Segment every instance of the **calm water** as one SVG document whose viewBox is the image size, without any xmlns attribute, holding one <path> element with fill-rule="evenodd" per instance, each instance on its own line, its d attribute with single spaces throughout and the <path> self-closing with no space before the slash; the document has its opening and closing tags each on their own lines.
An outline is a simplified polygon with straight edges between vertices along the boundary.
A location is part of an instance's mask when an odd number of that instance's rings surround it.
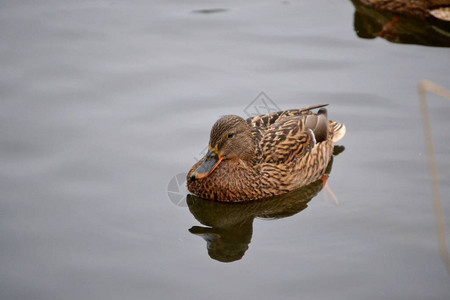
<svg viewBox="0 0 450 300">
<path fill-rule="evenodd" d="M 360 40 L 353 29 L 354 8 L 350 1 L 189 1 L 132 1 L 40 1 L 3 1 L 0 5 L 0 187 L 0 299 L 228 299 L 234 297 L 264 299 L 449 299 L 450 278 L 440 257 L 417 90 L 418 81 L 426 78 L 449 89 L 450 56 L 447 48 L 394 44 L 382 39 Z M 174 176 L 188 170 L 207 144 L 210 127 L 221 114 L 245 114 L 244 110 L 262 90 L 281 109 L 296 108 L 318 103 L 329 103 L 329 117 L 347 124 L 347 135 L 341 142 L 347 149 L 335 159 L 329 185 L 338 199 L 337 205 L 324 190 L 310 201 L 307 208 L 292 216 L 274 220 L 258 217 L 253 220 L 250 245 L 241 259 L 227 264 L 209 257 L 205 240 L 189 231 L 203 227 L 182 201 L 177 206 L 168 198 L 168 184 Z M 449 101 L 430 95 L 430 111 L 448 239 L 450 230 L 450 176 Z M 217 8 L 226 9 L 215 13 L 196 13 L 191 11 Z"/>
</svg>

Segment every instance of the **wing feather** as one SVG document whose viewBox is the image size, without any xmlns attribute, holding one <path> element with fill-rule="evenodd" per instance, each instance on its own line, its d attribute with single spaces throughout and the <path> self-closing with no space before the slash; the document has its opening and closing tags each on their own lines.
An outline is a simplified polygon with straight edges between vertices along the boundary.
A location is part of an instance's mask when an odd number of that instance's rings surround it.
<svg viewBox="0 0 450 300">
<path fill-rule="evenodd" d="M 257 160 L 261 162 L 279 164 L 284 164 L 295 163 L 299 158 L 303 157 L 306 153 L 310 153 L 317 143 L 320 143 L 328 138 L 328 123 L 326 110 L 321 107 L 326 105 L 317 105 L 305 109 L 285 111 L 278 115 L 274 114 L 268 115 L 264 115 L 258 119 L 254 117 L 251 122 L 255 122 L 254 129 L 258 151 L 257 152 Z M 310 111 L 312 108 L 322 108 L 317 114 Z M 260 127 L 256 127 L 258 122 Z"/>
</svg>

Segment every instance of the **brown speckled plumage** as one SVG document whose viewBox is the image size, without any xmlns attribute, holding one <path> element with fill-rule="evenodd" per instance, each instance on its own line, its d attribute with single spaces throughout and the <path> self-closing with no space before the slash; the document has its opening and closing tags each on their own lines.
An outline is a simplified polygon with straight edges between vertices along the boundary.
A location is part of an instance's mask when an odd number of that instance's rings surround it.
<svg viewBox="0 0 450 300">
<path fill-rule="evenodd" d="M 225 116 L 218 120 L 212 128 L 209 145 L 210 149 L 216 147 L 223 159 L 214 171 L 204 178 L 197 180 L 192 180 L 196 170 L 207 158 L 203 158 L 192 167 L 187 176 L 187 183 L 189 191 L 202 198 L 220 201 L 242 201 L 259 199 L 282 194 L 308 184 L 319 179 L 323 174 L 332 154 L 334 142 L 342 137 L 345 133 L 345 126 L 327 119 L 327 111 L 322 104 L 301 109 L 281 111 L 276 113 L 257 116 L 245 120 L 237 116 Z M 314 113 L 310 110 L 320 108 L 319 113 Z"/>
<path fill-rule="evenodd" d="M 433 16 L 440 18 L 442 18 L 438 16 L 441 11 L 443 15 L 447 10 L 446 10 L 450 5 L 450 0 L 359 0 L 364 4 L 379 10 L 383 10 L 388 11 L 395 13 L 409 16 L 419 18 L 427 18 Z M 446 19 L 443 16 L 442 19 Z"/>
</svg>

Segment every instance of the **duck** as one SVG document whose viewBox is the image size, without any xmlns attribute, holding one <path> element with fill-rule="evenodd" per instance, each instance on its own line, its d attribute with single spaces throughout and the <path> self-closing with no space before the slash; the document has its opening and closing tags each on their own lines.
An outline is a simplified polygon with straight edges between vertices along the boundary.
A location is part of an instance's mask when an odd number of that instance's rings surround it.
<svg viewBox="0 0 450 300">
<path fill-rule="evenodd" d="M 358 0 L 363 4 L 378 10 L 382 10 L 389 11 L 394 13 L 408 16 L 422 19 L 429 18 L 436 18 L 445 21 L 450 21 L 450 0 Z"/>
<path fill-rule="evenodd" d="M 285 110 L 267 114 L 250 117 L 246 119 L 236 115 L 226 115 L 217 120 L 211 129 L 207 154 L 193 165 L 187 175 L 186 181 L 189 192 L 201 198 L 221 202 L 237 202 L 259 200 L 287 193 L 321 179 L 332 156 L 334 143 L 342 139 L 346 131 L 345 125 L 334 121 L 328 120 L 326 104 L 320 104 L 298 109 Z"/>
</svg>

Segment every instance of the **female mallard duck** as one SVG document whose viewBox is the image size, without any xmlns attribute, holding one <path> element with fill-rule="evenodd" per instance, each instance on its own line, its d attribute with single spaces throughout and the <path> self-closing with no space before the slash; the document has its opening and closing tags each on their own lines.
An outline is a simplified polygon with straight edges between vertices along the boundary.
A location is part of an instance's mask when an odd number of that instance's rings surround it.
<svg viewBox="0 0 450 300">
<path fill-rule="evenodd" d="M 207 154 L 191 168 L 187 176 L 187 185 L 190 192 L 202 198 L 220 201 L 242 201 L 259 199 L 286 193 L 320 179 L 324 173 L 331 157 L 334 143 L 342 138 L 345 133 L 345 125 L 327 119 L 327 111 L 322 104 L 301 109 L 289 110 L 253 117 L 246 120 L 238 116 L 230 115 L 220 118 L 212 127 Z M 310 110 L 320 108 L 317 114 Z"/>
<path fill-rule="evenodd" d="M 359 0 L 364 4 L 379 10 L 384 10 L 399 14 L 406 15 L 418 18 L 423 18 L 434 17 L 446 21 L 450 21 L 450 0 Z"/>
</svg>

